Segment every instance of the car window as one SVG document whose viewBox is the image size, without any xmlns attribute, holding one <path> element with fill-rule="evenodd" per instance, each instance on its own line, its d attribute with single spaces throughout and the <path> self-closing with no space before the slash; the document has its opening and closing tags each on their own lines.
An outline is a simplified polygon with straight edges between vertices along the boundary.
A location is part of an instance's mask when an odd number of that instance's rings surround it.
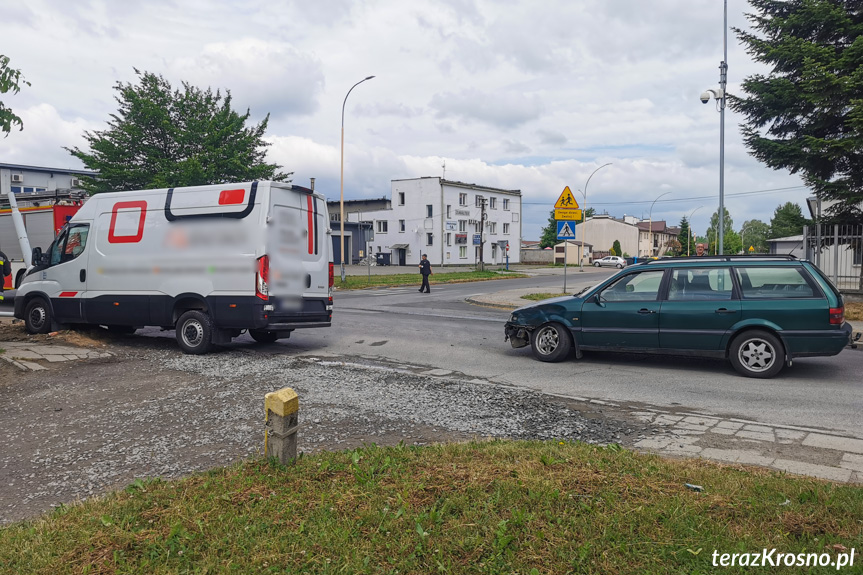
<svg viewBox="0 0 863 575">
<path fill-rule="evenodd" d="M 50 265 L 55 265 L 75 259 L 83 252 L 87 242 L 89 227 L 88 225 L 75 225 L 64 230 L 55 240 L 49 249 L 50 253 Z"/>
<path fill-rule="evenodd" d="M 736 268 L 743 298 L 749 299 L 803 298 L 816 296 L 815 289 L 803 270 L 798 267 L 747 267 Z"/>
<path fill-rule="evenodd" d="M 648 271 L 626 274 L 604 289 L 599 294 L 601 301 L 656 301 L 664 270 L 651 270 Z"/>
<path fill-rule="evenodd" d="M 673 301 L 722 300 L 730 300 L 733 296 L 733 286 L 730 271 L 726 268 L 687 268 L 673 270 L 672 277 L 669 287 L 668 300 Z"/>
</svg>

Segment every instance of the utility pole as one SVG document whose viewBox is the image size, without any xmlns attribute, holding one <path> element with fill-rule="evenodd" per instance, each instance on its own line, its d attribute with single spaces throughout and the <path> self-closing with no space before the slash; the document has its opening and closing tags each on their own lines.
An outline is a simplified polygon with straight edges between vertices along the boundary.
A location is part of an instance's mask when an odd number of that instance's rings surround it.
<svg viewBox="0 0 863 575">
<path fill-rule="evenodd" d="M 481 200 L 481 209 L 480 232 L 480 271 L 484 271 L 484 231 L 486 219 L 486 205 L 487 199 L 483 197 Z"/>
</svg>

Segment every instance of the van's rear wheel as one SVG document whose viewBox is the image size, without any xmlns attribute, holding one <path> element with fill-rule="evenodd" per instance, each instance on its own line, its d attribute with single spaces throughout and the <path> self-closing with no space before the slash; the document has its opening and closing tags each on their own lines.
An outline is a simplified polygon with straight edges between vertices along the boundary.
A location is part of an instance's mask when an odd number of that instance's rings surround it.
<svg viewBox="0 0 863 575">
<path fill-rule="evenodd" d="M 175 327 L 178 344 L 185 353 L 198 355 L 207 353 L 212 348 L 212 340 L 213 330 L 212 321 L 207 313 L 197 310 L 190 310 L 181 315 Z"/>
<path fill-rule="evenodd" d="M 50 332 L 52 321 L 50 307 L 44 299 L 37 297 L 29 302 L 25 309 L 25 328 L 28 333 L 33 334 L 46 334 Z"/>
<path fill-rule="evenodd" d="M 277 332 L 262 330 L 256 330 L 250 329 L 249 334 L 256 342 L 263 343 L 271 343 L 275 342 L 278 338 Z"/>
</svg>

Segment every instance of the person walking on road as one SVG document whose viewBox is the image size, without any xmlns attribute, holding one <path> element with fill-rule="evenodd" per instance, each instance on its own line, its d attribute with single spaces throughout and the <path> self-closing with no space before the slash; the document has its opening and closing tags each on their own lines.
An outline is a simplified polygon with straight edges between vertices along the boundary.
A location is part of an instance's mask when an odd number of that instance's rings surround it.
<svg viewBox="0 0 863 575">
<path fill-rule="evenodd" d="M 430 293 L 429 283 L 428 278 L 432 273 L 430 263 L 427 259 L 427 255 L 423 254 L 421 257 L 421 261 L 419 265 L 420 272 L 422 276 L 422 284 L 419 290 L 421 292 Z"/>
</svg>

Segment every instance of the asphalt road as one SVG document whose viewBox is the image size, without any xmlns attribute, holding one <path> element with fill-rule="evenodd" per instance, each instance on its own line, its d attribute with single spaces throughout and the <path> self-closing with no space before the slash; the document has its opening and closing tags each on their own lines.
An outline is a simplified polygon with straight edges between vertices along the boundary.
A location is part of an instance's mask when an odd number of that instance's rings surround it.
<svg viewBox="0 0 863 575">
<path fill-rule="evenodd" d="M 571 359 L 555 365 L 533 360 L 529 348 L 514 349 L 504 341 L 503 327 L 508 311 L 469 304 L 464 299 L 477 294 L 524 287 L 537 287 L 537 291 L 560 292 L 564 284 L 560 269 L 550 274 L 524 279 L 433 286 L 431 294 L 418 294 L 418 287 L 383 288 L 336 293 L 334 320 L 332 329 L 295 331 L 291 339 L 279 342 L 296 353 L 382 357 L 404 363 L 458 371 L 495 382 L 526 387 L 561 396 L 643 403 L 665 408 L 676 407 L 727 417 L 738 417 L 774 425 L 794 425 L 818 428 L 863 438 L 863 397 L 860 392 L 863 369 L 863 350 L 845 350 L 837 357 L 799 359 L 772 381 L 739 377 L 727 361 L 608 353 L 589 353 L 581 360 Z M 568 271 L 567 291 L 605 279 L 613 270 L 589 270 L 584 272 Z"/>
</svg>

